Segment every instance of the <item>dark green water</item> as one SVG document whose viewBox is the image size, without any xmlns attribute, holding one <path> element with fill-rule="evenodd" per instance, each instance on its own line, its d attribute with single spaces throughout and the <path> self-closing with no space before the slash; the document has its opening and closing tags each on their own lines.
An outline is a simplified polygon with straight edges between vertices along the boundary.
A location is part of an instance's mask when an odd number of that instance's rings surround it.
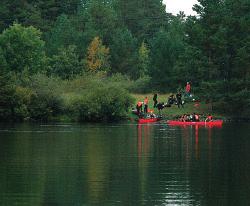
<svg viewBox="0 0 250 206">
<path fill-rule="evenodd" d="M 99 205 L 216 205 L 224 206 L 233 205 L 250 205 L 250 124 L 225 124 L 222 128 L 186 127 L 169 127 L 165 123 L 148 125 L 125 124 L 63 125 L 40 125 L 39 124 L 0 125 L 0 205 L 7 206 L 17 205 L 22 206 L 76 206 Z"/>
</svg>

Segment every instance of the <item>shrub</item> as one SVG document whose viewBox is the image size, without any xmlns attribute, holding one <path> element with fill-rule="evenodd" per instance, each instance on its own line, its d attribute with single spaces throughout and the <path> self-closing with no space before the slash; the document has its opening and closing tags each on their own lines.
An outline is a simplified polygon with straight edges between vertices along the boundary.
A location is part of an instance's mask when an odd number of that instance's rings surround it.
<svg viewBox="0 0 250 206">
<path fill-rule="evenodd" d="M 62 112 L 63 105 L 62 103 L 62 99 L 58 96 L 46 94 L 41 94 L 35 93 L 37 94 L 32 95 L 31 100 L 29 106 L 29 113 L 31 118 L 35 120 L 40 120 L 45 121 L 49 120 Z"/>
<path fill-rule="evenodd" d="M 9 76 L 5 74 L 2 73 L 2 71 L 0 71 L 0 120 L 6 120 L 11 119 L 13 115 L 14 101 L 15 101 L 14 96 L 15 91 L 14 86 L 8 79 L 9 79 Z"/>
<path fill-rule="evenodd" d="M 77 116 L 77 119 L 81 121 L 112 121 L 119 120 L 127 115 L 130 107 L 133 101 L 132 97 L 128 93 L 126 90 L 120 88 L 107 86 L 101 87 L 95 87 L 90 90 L 85 91 L 80 98 L 76 98 L 72 103 L 70 111 Z"/>
<path fill-rule="evenodd" d="M 30 104 L 31 98 L 33 94 L 33 92 L 31 89 L 17 86 L 15 90 L 14 99 L 15 97 L 15 104 L 13 112 L 14 112 L 13 115 L 15 120 L 22 120 L 25 118 L 29 117 L 28 105 Z"/>
<path fill-rule="evenodd" d="M 152 92 L 151 82 L 151 78 L 149 76 L 146 76 L 142 77 L 133 82 L 133 83 L 129 89 L 131 92 L 138 93 L 145 93 Z"/>
<path fill-rule="evenodd" d="M 61 90 L 60 86 L 63 86 L 63 81 L 59 79 L 45 76 L 46 75 L 38 74 L 33 76 L 32 76 L 31 80 L 32 84 L 31 83 L 31 88 L 33 91 L 33 93 L 30 99 L 29 105 L 28 105 L 30 117 L 33 119 L 38 120 L 49 120 L 57 115 L 61 114 L 64 108 L 63 104 L 63 100 L 61 96 L 62 91 Z"/>
</svg>

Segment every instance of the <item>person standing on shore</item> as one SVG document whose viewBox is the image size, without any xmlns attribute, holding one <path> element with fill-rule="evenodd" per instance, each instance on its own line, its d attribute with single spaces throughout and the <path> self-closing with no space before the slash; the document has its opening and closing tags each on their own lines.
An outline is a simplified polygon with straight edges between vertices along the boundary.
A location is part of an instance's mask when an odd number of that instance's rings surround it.
<svg viewBox="0 0 250 206">
<path fill-rule="evenodd" d="M 138 117 L 142 112 L 142 108 L 143 102 L 141 102 L 139 101 L 136 106 L 137 113 Z"/>
<path fill-rule="evenodd" d="M 182 96 L 182 95 L 179 91 L 176 95 L 176 97 L 178 108 L 180 108 L 180 104 L 181 105 L 183 109 Z"/>
<path fill-rule="evenodd" d="M 148 113 L 148 97 L 145 97 L 144 102 L 144 112 L 145 114 Z"/>
<path fill-rule="evenodd" d="M 189 82 L 187 82 L 185 90 L 186 92 L 186 94 L 189 98 L 191 90 L 191 86 Z"/>
<path fill-rule="evenodd" d="M 157 93 L 155 93 L 153 97 L 154 105 L 153 107 L 156 108 L 157 106 L 158 101 L 157 100 Z"/>
</svg>

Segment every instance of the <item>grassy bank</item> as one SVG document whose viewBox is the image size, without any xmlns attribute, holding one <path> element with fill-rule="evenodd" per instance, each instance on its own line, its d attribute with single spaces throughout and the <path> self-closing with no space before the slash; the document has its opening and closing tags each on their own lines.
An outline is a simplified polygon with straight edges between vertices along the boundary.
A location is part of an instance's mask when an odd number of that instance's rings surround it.
<svg viewBox="0 0 250 206">
<path fill-rule="evenodd" d="M 167 107 L 162 110 L 162 112 L 163 118 L 170 119 L 174 118 L 177 116 L 184 114 L 198 113 L 199 114 L 206 114 L 210 113 L 216 118 L 226 118 L 221 114 L 216 113 L 218 112 L 213 111 L 210 104 L 206 104 L 206 103 L 202 101 L 198 103 L 198 106 L 196 102 L 187 102 L 185 103 L 183 109 L 181 106 L 179 109 L 177 105 L 172 105 L 171 107 Z M 153 109 L 155 114 L 158 114 L 158 112 L 157 108 L 153 108 L 153 94 L 149 93 L 151 94 L 132 94 L 132 95 L 136 101 L 135 104 L 135 106 L 138 101 L 143 101 L 145 97 L 148 97 L 149 101 L 149 108 L 152 109 Z M 171 95 L 169 94 L 158 94 L 158 102 L 162 102 L 166 103 L 168 98 Z"/>
</svg>

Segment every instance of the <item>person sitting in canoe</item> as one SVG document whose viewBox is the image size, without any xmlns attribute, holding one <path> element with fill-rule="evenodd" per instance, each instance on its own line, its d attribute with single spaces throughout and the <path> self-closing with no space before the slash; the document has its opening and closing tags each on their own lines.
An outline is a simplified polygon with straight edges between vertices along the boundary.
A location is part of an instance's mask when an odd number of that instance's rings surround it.
<svg viewBox="0 0 250 206">
<path fill-rule="evenodd" d="M 189 119 L 188 115 L 184 114 L 183 122 L 184 120 L 184 122 L 188 122 L 189 120 Z"/>
<path fill-rule="evenodd" d="M 185 122 L 190 122 L 191 120 L 190 115 L 186 114 L 185 114 L 184 118 Z"/>
<path fill-rule="evenodd" d="M 195 120 L 195 116 L 194 118 L 195 112 L 194 114 L 190 114 L 189 116 L 189 120 L 190 122 L 194 122 Z"/>
<path fill-rule="evenodd" d="M 153 112 L 153 110 L 151 110 L 150 113 L 150 118 L 157 118 L 157 117 Z"/>
<path fill-rule="evenodd" d="M 209 114 L 205 120 L 205 122 L 209 122 L 213 120 L 213 118 L 211 114 Z"/>
<path fill-rule="evenodd" d="M 199 122 L 199 115 L 195 113 L 189 115 L 189 120 L 192 122 Z"/>
<path fill-rule="evenodd" d="M 199 122 L 200 120 L 199 119 L 199 115 L 194 113 L 194 118 L 195 122 Z"/>
<path fill-rule="evenodd" d="M 188 122 L 189 120 L 189 115 L 185 114 L 184 114 L 180 117 L 180 121 L 184 122 Z"/>
</svg>

